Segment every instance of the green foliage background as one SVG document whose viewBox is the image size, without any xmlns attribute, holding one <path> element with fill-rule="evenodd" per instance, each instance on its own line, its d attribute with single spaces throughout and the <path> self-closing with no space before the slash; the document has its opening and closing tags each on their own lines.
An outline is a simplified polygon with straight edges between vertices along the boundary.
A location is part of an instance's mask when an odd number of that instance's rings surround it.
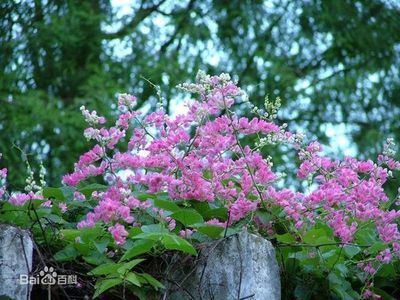
<svg viewBox="0 0 400 300">
<path fill-rule="evenodd" d="M 155 104 L 155 90 L 141 76 L 160 86 L 167 101 L 167 108 L 173 110 L 178 105 L 169 103 L 177 83 L 192 80 L 199 68 L 211 73 L 228 72 L 238 77 L 241 85 L 249 91 L 252 101 L 262 104 L 266 94 L 271 97 L 280 96 L 284 101 L 278 120 L 289 124 L 291 130 L 302 128 L 309 138 L 318 138 L 332 146 L 330 150 L 339 156 L 342 150 L 332 133 L 342 129 L 360 156 L 374 155 L 379 149 L 380 141 L 391 135 L 400 140 L 400 78 L 399 74 L 400 50 L 400 10 L 398 1 L 382 0 L 299 0 L 267 1 L 247 0 L 217 1 L 175 0 L 133 1 L 125 5 L 129 12 L 123 15 L 115 3 L 104 0 L 79 1 L 75 0 L 31 0 L 23 1 L 5 0 L 0 2 L 0 151 L 5 155 L 3 161 L 10 169 L 9 184 L 11 189 L 22 188 L 25 179 L 24 152 L 33 166 L 42 159 L 48 171 L 49 185 L 57 185 L 62 174 L 71 170 L 77 158 L 87 147 L 81 134 L 84 127 L 79 111 L 82 104 L 110 116 L 113 112 L 113 103 L 116 92 L 128 92 L 138 95 L 141 105 L 151 109 Z M 290 160 L 283 155 L 281 160 Z"/>
</svg>

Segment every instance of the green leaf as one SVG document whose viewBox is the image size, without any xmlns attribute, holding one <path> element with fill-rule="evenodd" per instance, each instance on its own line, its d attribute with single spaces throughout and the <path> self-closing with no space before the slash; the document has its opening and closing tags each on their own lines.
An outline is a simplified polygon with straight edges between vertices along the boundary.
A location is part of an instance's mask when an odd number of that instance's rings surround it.
<svg viewBox="0 0 400 300">
<path fill-rule="evenodd" d="M 164 245 L 166 249 L 174 250 L 178 250 L 184 252 L 194 255 L 198 255 L 194 247 L 186 240 L 180 237 L 173 235 L 165 235 L 161 241 L 163 245 Z"/>
<path fill-rule="evenodd" d="M 75 229 L 65 229 L 60 231 L 61 236 L 62 235 L 63 239 L 70 241 L 74 241 L 76 237 L 81 237 L 83 242 L 89 242 L 96 239 L 99 235 L 100 236 L 104 229 L 100 226 L 96 226 L 96 227 L 89 228 Z"/>
<path fill-rule="evenodd" d="M 154 232 L 152 233 L 142 233 L 137 235 L 131 238 L 134 239 L 141 239 L 157 241 L 162 239 L 166 234 L 165 232 L 160 233 Z"/>
<path fill-rule="evenodd" d="M 133 237 L 141 233 L 142 233 L 142 232 L 141 228 L 137 227 L 134 227 L 128 230 L 128 234 L 129 232 L 128 237 Z"/>
<path fill-rule="evenodd" d="M 49 208 L 41 207 L 36 210 L 36 214 L 38 217 L 39 218 L 43 218 L 49 216 L 51 213 L 51 209 Z"/>
<path fill-rule="evenodd" d="M 121 266 L 121 264 L 112 263 L 108 263 L 99 266 L 90 271 L 89 274 L 98 276 L 99 275 L 105 275 L 115 273 L 117 273 L 117 271 Z"/>
<path fill-rule="evenodd" d="M 156 242 L 155 240 L 139 240 L 134 243 L 134 245 L 129 249 L 128 249 L 122 257 L 120 261 L 128 260 L 129 259 L 138 255 L 149 252 L 152 248 Z"/>
<path fill-rule="evenodd" d="M 109 240 L 107 239 L 102 239 L 104 240 L 97 241 L 93 241 L 94 246 L 95 246 L 99 253 L 104 253 L 105 249 L 106 249 L 109 243 Z"/>
<path fill-rule="evenodd" d="M 46 218 L 55 223 L 60 224 L 64 224 L 68 223 L 68 222 L 64 220 L 61 216 L 54 214 L 49 214 Z"/>
<path fill-rule="evenodd" d="M 127 274 L 125 278 L 131 283 L 135 285 L 140 287 L 141 285 L 138 278 L 135 273 L 131 272 Z"/>
<path fill-rule="evenodd" d="M 68 186 L 62 186 L 64 187 L 60 187 L 60 189 L 62 192 L 64 196 L 65 200 L 73 200 L 73 196 L 74 194 L 75 188 Z"/>
<path fill-rule="evenodd" d="M 359 295 L 352 289 L 351 284 L 342 277 L 338 276 L 334 273 L 331 272 L 328 276 L 329 284 L 331 290 L 337 294 L 340 298 L 341 299 L 348 300 L 359 299 Z"/>
<path fill-rule="evenodd" d="M 81 243 L 73 242 L 72 244 L 76 250 L 77 249 L 80 253 L 80 254 L 85 256 L 90 254 L 90 244 L 88 243 Z"/>
<path fill-rule="evenodd" d="M 137 259 L 130 261 L 126 263 L 125 263 L 117 269 L 117 272 L 121 274 L 125 274 L 127 270 L 128 271 L 132 269 L 132 268 L 145 260 L 146 259 Z M 120 264 L 117 265 L 121 265 L 121 262 Z"/>
<path fill-rule="evenodd" d="M 146 225 L 142 226 L 141 229 L 143 233 L 157 233 L 168 232 L 168 231 L 163 224 L 159 223 L 160 224 L 156 224 Z"/>
<path fill-rule="evenodd" d="M 375 242 L 372 246 L 368 248 L 368 252 L 372 254 L 374 254 L 380 252 L 385 249 L 388 248 L 388 245 L 382 242 Z"/>
<path fill-rule="evenodd" d="M 105 279 L 97 282 L 95 286 L 95 292 L 93 298 L 96 298 L 101 294 L 107 290 L 113 287 L 122 283 L 123 281 L 123 279 L 119 278 L 115 278 L 111 279 Z"/>
<path fill-rule="evenodd" d="M 316 239 L 315 244 L 321 244 L 319 245 L 325 244 L 329 244 L 321 247 L 321 248 L 325 248 L 328 249 L 333 247 L 334 248 L 337 246 L 333 245 L 328 245 L 334 243 L 335 243 L 335 241 L 332 237 L 325 235 L 323 235 Z M 324 233 L 326 234 L 325 230 Z"/>
<path fill-rule="evenodd" d="M 359 299 L 358 297 L 356 298 L 352 297 L 344 287 L 340 285 L 332 285 L 331 288 L 340 298 L 340 299 L 345 300 L 352 300 Z"/>
<path fill-rule="evenodd" d="M 105 191 L 108 187 L 109 186 L 98 184 L 99 183 L 94 183 L 82 187 L 78 189 L 78 191 L 85 195 L 86 198 L 90 198 L 93 192 L 96 191 Z"/>
<path fill-rule="evenodd" d="M 387 292 L 377 287 L 371 287 L 372 291 L 380 296 L 382 300 L 395 300 L 399 298 L 395 298 L 387 293 Z"/>
<path fill-rule="evenodd" d="M 344 277 L 347 276 L 347 275 L 349 271 L 346 265 L 342 263 L 337 263 L 334 265 L 335 269 L 339 271 L 340 275 Z"/>
<path fill-rule="evenodd" d="M 226 237 L 227 237 L 237 234 L 242 231 L 242 227 L 234 226 L 236 227 L 230 227 L 226 229 L 224 227 L 224 236 L 225 234 L 225 229 L 226 231 Z"/>
<path fill-rule="evenodd" d="M 132 286 L 130 290 L 132 291 L 133 295 L 137 297 L 138 300 L 148 300 L 148 291 L 147 293 L 146 289 L 140 288 L 141 287 Z"/>
<path fill-rule="evenodd" d="M 224 228 L 220 226 L 216 225 L 200 223 L 201 224 L 193 224 L 192 227 L 197 229 L 197 231 L 206 235 L 212 238 L 218 238 L 224 230 Z"/>
<path fill-rule="evenodd" d="M 136 198 L 141 201 L 145 201 L 150 199 L 154 200 L 157 199 L 164 200 L 168 200 L 169 198 L 169 197 L 168 193 L 164 192 L 156 193 L 150 193 L 136 192 L 135 195 Z"/>
<path fill-rule="evenodd" d="M 302 282 L 298 282 L 294 291 L 294 295 L 296 299 L 310 299 L 310 288 L 306 285 L 302 284 Z"/>
<path fill-rule="evenodd" d="M 344 251 L 347 257 L 351 258 L 355 256 L 356 255 L 361 252 L 361 248 L 357 246 L 351 245 L 345 245 L 343 248 Z"/>
<path fill-rule="evenodd" d="M 333 249 L 322 253 L 322 257 L 325 259 L 332 258 L 330 257 L 335 257 L 335 261 L 338 255 L 338 251 L 339 252 L 337 248 L 335 249 Z"/>
<path fill-rule="evenodd" d="M 395 269 L 393 265 L 394 264 L 383 264 L 376 274 L 376 276 L 379 276 L 387 279 L 390 278 L 395 278 L 397 274 Z"/>
<path fill-rule="evenodd" d="M 65 200 L 65 197 L 62 189 L 60 188 L 49 187 L 45 187 L 44 189 L 43 187 L 43 197 L 47 198 L 51 198 L 59 200 Z"/>
<path fill-rule="evenodd" d="M 198 223 L 204 222 L 203 217 L 196 211 L 192 209 L 182 209 L 170 215 L 172 218 L 180 222 L 185 226 L 188 226 L 193 224 Z"/>
<path fill-rule="evenodd" d="M 28 209 L 29 206 L 31 206 L 35 208 L 37 208 L 41 207 L 41 205 L 45 202 L 49 200 L 43 199 L 45 200 L 41 199 L 34 199 L 29 201 L 23 206 L 23 207 L 27 209 Z M 15 206 L 11 206 L 11 207 L 15 209 Z M 3 209 L 4 211 L 4 208 Z"/>
<path fill-rule="evenodd" d="M 209 209 L 210 211 L 210 206 L 208 202 L 203 202 L 195 200 L 191 200 L 190 202 L 189 200 L 190 205 L 198 212 L 204 217 L 204 213 L 206 213 Z"/>
<path fill-rule="evenodd" d="M 203 217 L 208 220 L 211 219 L 216 218 L 225 221 L 228 219 L 228 211 L 226 208 L 222 207 L 218 208 L 209 209 L 203 213 Z"/>
<path fill-rule="evenodd" d="M 80 230 L 82 234 L 81 236 L 84 242 L 89 242 L 93 240 L 95 240 L 104 233 L 104 228 L 102 228 L 102 227 L 98 225 L 94 227 L 80 229 Z"/>
<path fill-rule="evenodd" d="M 330 284 L 341 284 L 342 282 L 341 278 L 336 275 L 336 274 L 331 272 L 330 274 L 329 272 L 328 279 Z"/>
<path fill-rule="evenodd" d="M 279 242 L 288 244 L 292 244 L 296 243 L 296 241 L 294 237 L 289 233 L 284 233 L 286 234 L 278 235 L 277 233 L 276 238 L 278 241 Z"/>
<path fill-rule="evenodd" d="M 146 273 L 143 273 L 139 275 L 144 278 L 149 284 L 153 286 L 155 290 L 158 290 L 160 288 L 162 289 L 166 287 L 163 284 L 157 280 L 152 276 L 151 275 Z"/>
<path fill-rule="evenodd" d="M 180 210 L 181 208 L 171 200 L 167 200 L 157 199 L 157 198 L 153 200 L 154 206 L 171 212 L 176 212 Z"/>
<path fill-rule="evenodd" d="M 315 229 L 320 229 L 324 230 L 326 234 L 324 235 L 327 236 L 332 237 L 333 235 L 333 231 L 331 227 L 326 224 L 326 223 L 321 221 L 317 221 L 315 225 Z"/>
<path fill-rule="evenodd" d="M 302 267 L 306 270 L 310 272 L 317 272 L 318 269 L 320 265 L 320 259 L 318 255 L 312 256 L 310 254 L 309 250 L 306 249 L 299 252 L 293 252 L 289 253 L 288 258 L 293 258 L 301 262 Z"/>
<path fill-rule="evenodd" d="M 61 262 L 64 261 L 70 261 L 75 259 L 79 254 L 79 252 L 73 247 L 69 245 L 63 249 L 54 254 L 54 259 Z"/>
<path fill-rule="evenodd" d="M 112 260 L 108 258 L 105 254 L 98 254 L 100 253 L 96 250 L 90 250 L 87 255 L 82 257 L 86 262 L 92 265 L 97 266 L 105 264 L 112 263 Z"/>
<path fill-rule="evenodd" d="M 356 230 L 355 237 L 356 243 L 362 245 L 360 246 L 365 246 L 374 245 L 375 242 L 377 242 L 377 235 L 375 229 L 374 229 L 371 224 L 370 226 L 361 229 L 357 231 Z"/>
<path fill-rule="evenodd" d="M 326 234 L 325 230 L 321 229 L 315 229 L 308 231 L 303 237 L 303 241 L 308 244 L 316 244 L 318 239 L 321 237 L 325 236 Z"/>
<path fill-rule="evenodd" d="M 61 230 L 60 233 L 63 238 L 64 239 L 70 241 L 76 240 L 75 239 L 75 238 L 81 235 L 81 231 L 77 229 L 63 229 L 65 230 Z"/>
<path fill-rule="evenodd" d="M 267 211 L 263 210 L 257 210 L 256 212 L 256 216 L 260 219 L 263 224 L 266 224 L 271 221 L 273 217 L 271 213 Z"/>
</svg>

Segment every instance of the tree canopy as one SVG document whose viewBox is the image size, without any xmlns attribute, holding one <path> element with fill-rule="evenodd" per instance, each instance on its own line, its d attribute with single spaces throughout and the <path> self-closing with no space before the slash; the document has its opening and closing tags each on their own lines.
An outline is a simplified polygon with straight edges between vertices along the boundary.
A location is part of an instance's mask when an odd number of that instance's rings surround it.
<svg viewBox="0 0 400 300">
<path fill-rule="evenodd" d="M 370 0 L 361 1 L 297 0 L 176 1 L 172 0 L 134 1 L 121 7 L 117 3 L 104 0 L 79 1 L 41 0 L 14 1 L 8 0 L 0 2 L 0 149 L 5 159 L 3 163 L 13 166 L 9 179 L 16 188 L 21 186 L 25 177 L 24 164 L 25 154 L 32 165 L 42 160 L 48 172 L 49 183 L 58 181 L 61 175 L 73 167 L 73 163 L 86 146 L 81 136 L 84 125 L 78 107 L 87 104 L 110 115 L 114 114 L 113 100 L 117 92 L 127 92 L 137 95 L 141 106 L 150 110 L 156 105 L 156 92 L 148 80 L 160 87 L 168 110 L 174 110 L 179 103 L 170 101 L 177 91 L 172 86 L 194 76 L 198 68 L 213 73 L 228 72 L 240 79 L 240 85 L 247 89 L 254 104 L 262 105 L 265 96 L 282 98 L 282 107 L 277 120 L 287 122 L 292 131 L 301 127 L 310 138 L 316 137 L 333 146 L 331 150 L 341 156 L 337 132 L 350 140 L 353 149 L 363 156 L 374 155 L 379 149 L 370 146 L 391 135 L 400 141 L 400 75 L 400 6 L 396 1 Z"/>
</svg>

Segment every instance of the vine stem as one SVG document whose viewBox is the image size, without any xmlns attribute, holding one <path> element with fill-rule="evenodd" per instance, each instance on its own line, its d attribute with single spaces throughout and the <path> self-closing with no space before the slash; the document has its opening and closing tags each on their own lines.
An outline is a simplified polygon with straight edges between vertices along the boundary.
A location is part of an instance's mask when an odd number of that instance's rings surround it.
<svg viewBox="0 0 400 300">
<path fill-rule="evenodd" d="M 361 245 L 352 243 L 340 242 L 325 243 L 319 244 L 313 244 L 297 243 L 293 244 L 289 243 L 280 242 L 277 244 L 281 247 L 313 247 L 317 248 L 325 246 L 335 246 L 339 245 L 344 246 L 354 246 L 362 248 L 367 248 L 373 246 L 371 245 Z"/>
<path fill-rule="evenodd" d="M 241 144 L 240 143 L 238 136 L 238 132 L 234 125 L 234 121 L 231 112 L 227 106 L 224 94 L 223 97 L 224 107 L 227 113 L 227 115 L 230 121 L 232 126 L 235 139 L 236 140 L 236 144 L 239 148 L 242 155 L 251 179 L 256 190 L 259 195 L 262 204 L 264 209 L 266 209 L 265 202 L 263 198 L 262 194 L 256 183 L 253 173 L 247 161 L 246 160 L 246 156 L 243 148 Z"/>
</svg>

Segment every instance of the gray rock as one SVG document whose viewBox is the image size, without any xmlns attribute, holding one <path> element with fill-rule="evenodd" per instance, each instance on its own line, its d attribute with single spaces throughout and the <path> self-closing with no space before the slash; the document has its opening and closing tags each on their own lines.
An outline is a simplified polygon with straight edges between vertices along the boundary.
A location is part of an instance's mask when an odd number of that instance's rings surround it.
<svg viewBox="0 0 400 300">
<path fill-rule="evenodd" d="M 267 240 L 259 236 L 243 231 L 238 234 L 206 246 L 195 263 L 191 270 L 175 267 L 173 273 L 173 279 L 169 280 L 169 289 L 165 298 L 175 300 L 193 299 L 236 300 L 240 299 L 263 300 L 275 300 L 280 299 L 281 295 L 279 268 L 275 255 L 275 251 L 271 243 Z M 177 262 L 176 266 L 185 264 L 182 262 Z"/>
<path fill-rule="evenodd" d="M 33 244 L 28 232 L 15 227 L 3 224 L 0 224 L 0 299 L 16 299 L 14 300 L 30 299 L 30 293 L 31 287 L 27 284 L 20 284 L 20 275 L 28 276 L 32 268 L 32 264 Z"/>
</svg>

